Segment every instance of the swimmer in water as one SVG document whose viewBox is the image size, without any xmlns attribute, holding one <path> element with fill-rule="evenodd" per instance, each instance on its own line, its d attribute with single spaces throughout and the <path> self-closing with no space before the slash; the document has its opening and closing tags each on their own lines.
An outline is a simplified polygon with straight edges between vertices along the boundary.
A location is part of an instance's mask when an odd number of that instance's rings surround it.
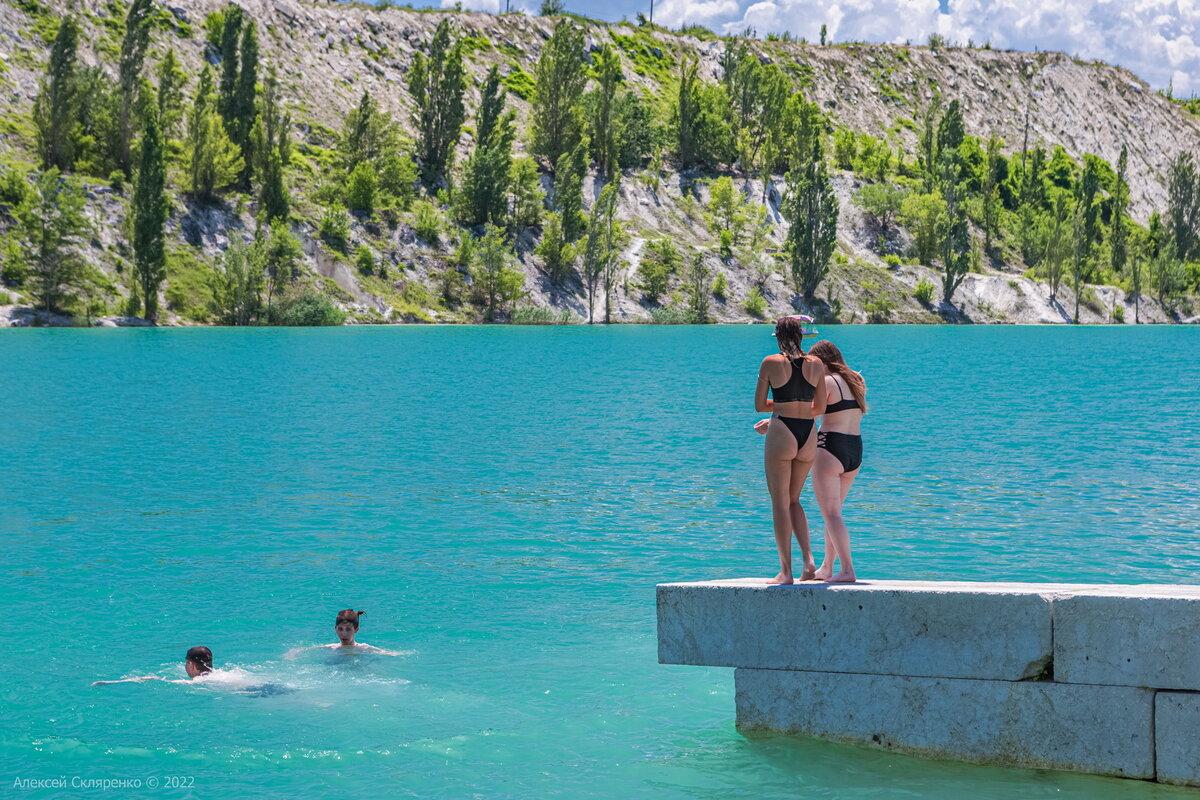
<svg viewBox="0 0 1200 800">
<path fill-rule="evenodd" d="M 359 629 L 359 618 L 366 612 L 362 610 L 345 609 L 338 612 L 335 622 L 334 629 L 339 641 L 335 643 L 294 648 L 285 653 L 285 658 L 290 659 L 294 658 L 306 650 L 327 649 L 343 652 L 364 653 L 392 656 L 400 656 L 404 653 L 389 650 L 356 641 L 356 635 Z"/>
<path fill-rule="evenodd" d="M 184 679 L 172 679 L 151 675 L 93 682 L 92 686 L 126 683 L 139 683 L 149 681 L 161 681 L 176 684 L 203 684 L 209 688 L 251 696 L 265 697 L 292 693 L 294 689 L 288 685 L 265 682 L 255 676 L 237 668 L 222 670 L 214 670 L 212 651 L 206 646 L 196 646 L 187 651 L 184 667 L 188 677 Z"/>
<path fill-rule="evenodd" d="M 103 680 L 92 682 L 93 686 L 117 684 L 121 683 L 142 682 L 155 680 L 180 684 L 209 675 L 213 672 L 213 656 L 211 650 L 204 646 L 196 646 L 189 649 L 186 654 L 184 666 L 188 679 L 170 679 L 152 675 L 131 677 L 114 680 Z"/>
</svg>

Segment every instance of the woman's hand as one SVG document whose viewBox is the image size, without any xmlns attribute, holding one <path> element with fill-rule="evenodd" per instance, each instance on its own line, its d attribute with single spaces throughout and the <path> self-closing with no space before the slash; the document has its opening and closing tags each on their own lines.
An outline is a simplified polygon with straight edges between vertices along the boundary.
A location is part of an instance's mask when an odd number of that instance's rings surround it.
<svg viewBox="0 0 1200 800">
<path fill-rule="evenodd" d="M 767 433 L 770 422 L 770 418 L 762 419 L 755 423 L 754 430 L 761 435 L 765 435 Z"/>
</svg>

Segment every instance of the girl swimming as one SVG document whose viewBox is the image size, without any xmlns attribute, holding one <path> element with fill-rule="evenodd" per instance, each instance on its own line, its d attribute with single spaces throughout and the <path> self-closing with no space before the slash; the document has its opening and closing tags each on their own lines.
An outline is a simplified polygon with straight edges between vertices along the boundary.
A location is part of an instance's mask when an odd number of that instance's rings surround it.
<svg viewBox="0 0 1200 800">
<path fill-rule="evenodd" d="M 793 315 L 780 318 L 776 323 L 775 336 L 779 352 L 768 356 L 761 362 L 755 395 L 755 411 L 772 413 L 771 424 L 766 425 L 764 461 L 767 484 L 771 499 L 774 531 L 781 569 L 771 584 L 793 584 L 791 538 L 794 532 L 804 560 L 799 580 L 811 580 L 817 572 L 810 545 L 807 519 L 799 501 L 799 495 L 816 456 L 816 437 L 813 433 L 814 420 L 824 407 L 826 394 L 826 370 L 822 361 L 803 352 L 802 345 L 805 317 Z"/>
</svg>

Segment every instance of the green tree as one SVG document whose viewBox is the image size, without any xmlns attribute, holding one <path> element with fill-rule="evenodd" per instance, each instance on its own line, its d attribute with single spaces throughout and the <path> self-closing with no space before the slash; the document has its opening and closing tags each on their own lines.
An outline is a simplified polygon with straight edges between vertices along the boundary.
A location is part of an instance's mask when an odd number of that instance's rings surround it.
<svg viewBox="0 0 1200 800">
<path fill-rule="evenodd" d="M 165 160 L 162 140 L 156 114 L 148 113 L 140 147 L 140 162 L 132 200 L 134 266 L 144 305 L 144 317 L 152 322 L 158 321 L 158 292 L 166 276 L 166 258 L 164 246 L 164 232 L 168 211 L 168 203 L 165 193 Z"/>
<path fill-rule="evenodd" d="M 188 140 L 189 190 L 197 199 L 208 200 L 214 199 L 216 190 L 229 184 L 236 176 L 241 167 L 241 159 L 236 147 L 227 135 L 221 118 L 216 109 L 216 99 L 213 88 L 211 70 L 206 66 L 200 76 L 189 122 Z"/>
<path fill-rule="evenodd" d="M 579 103 L 587 81 L 587 71 L 584 59 L 584 31 L 571 20 L 563 18 L 556 23 L 552 36 L 543 48 L 535 69 L 535 88 L 531 112 L 533 123 L 533 153 L 544 156 L 551 164 L 557 165 L 564 154 L 572 152 L 582 140 L 583 124 Z"/>
<path fill-rule="evenodd" d="M 1182 261 L 1192 260 L 1200 249 L 1200 179 L 1193 156 L 1186 152 L 1181 152 L 1171 163 L 1169 172 L 1167 216 L 1170 236 L 1174 243 L 1176 257 Z"/>
<path fill-rule="evenodd" d="M 1002 143 L 998 136 L 993 135 L 988 138 L 986 149 L 986 158 L 981 189 L 983 207 L 982 224 L 985 239 L 984 250 L 988 253 L 992 252 L 993 239 L 998 233 L 1000 209 L 1001 205 L 1000 190 L 1002 156 L 1000 150 Z"/>
<path fill-rule="evenodd" d="M 186 80 L 186 75 L 177 58 L 173 48 L 169 48 L 158 68 L 157 112 L 164 142 L 175 138 L 183 116 L 184 102 L 184 87 Z"/>
<path fill-rule="evenodd" d="M 286 220 L 290 212 L 290 199 L 284 176 L 285 167 L 290 160 L 290 116 L 282 106 L 279 96 L 279 84 L 273 64 L 268 71 L 268 75 L 261 98 L 261 106 L 255 123 L 252 137 L 254 144 L 251 150 L 257 161 L 256 173 L 258 178 L 260 210 L 266 222 Z"/>
<path fill-rule="evenodd" d="M 303 256 L 303 251 L 300 241 L 293 235 L 283 220 L 270 221 L 267 236 L 256 243 L 255 247 L 267 279 L 267 312 L 270 316 L 274 296 L 284 287 L 291 285 L 299 275 Z"/>
<path fill-rule="evenodd" d="M 565 240 L 560 214 L 550 211 L 545 217 L 542 237 L 535 252 L 543 259 L 544 268 L 552 283 L 561 284 L 569 272 L 574 261 L 575 254 L 573 245 Z"/>
<path fill-rule="evenodd" d="M 132 168 L 132 142 L 135 125 L 136 104 L 146 50 L 149 44 L 152 20 L 154 9 L 153 0 L 132 0 L 127 14 L 118 67 L 120 102 L 118 107 L 117 140 L 115 144 L 117 165 L 129 178 Z"/>
<path fill-rule="evenodd" d="M 1094 159 L 1085 158 L 1084 168 L 1074 189 L 1075 211 L 1073 222 L 1073 234 L 1074 248 L 1072 264 L 1072 273 L 1075 295 L 1075 301 L 1073 321 L 1078 325 L 1079 317 L 1080 296 L 1088 262 L 1095 239 L 1098 208 L 1096 202 L 1096 196 L 1099 189 L 1099 178 Z"/>
<path fill-rule="evenodd" d="M 1118 276 L 1123 275 L 1128 261 L 1129 242 L 1127 219 L 1130 195 L 1127 179 L 1128 154 L 1127 148 L 1123 143 L 1118 162 L 1117 177 L 1112 196 L 1110 235 L 1110 261 L 1113 273 Z"/>
<path fill-rule="evenodd" d="M 378 190 L 378 178 L 374 168 L 370 162 L 362 161 L 349 174 L 346 187 L 346 204 L 349 209 L 368 218 L 374 215 Z"/>
<path fill-rule="evenodd" d="M 617 95 L 615 114 L 615 129 L 617 133 L 618 166 L 626 169 L 640 166 L 655 154 L 659 147 L 658 136 L 654 114 L 649 104 L 643 97 L 640 90 L 625 90 Z"/>
<path fill-rule="evenodd" d="M 215 264 L 209 280 L 212 296 L 211 311 L 216 320 L 221 324 L 233 326 L 245 326 L 257 324 L 262 312 L 263 271 L 254 248 L 247 248 L 244 244 L 237 243 L 230 246 Z"/>
<path fill-rule="evenodd" d="M 540 16 L 562 16 L 565 12 L 565 3 L 561 0 L 542 0 L 539 11 Z"/>
<path fill-rule="evenodd" d="M 231 130 L 235 127 L 236 99 L 239 70 L 239 50 L 242 40 L 243 12 L 239 5 L 231 3 L 225 7 L 222 22 L 219 52 L 221 59 L 221 76 L 219 86 L 219 96 L 216 109 L 220 114 L 227 129 Z"/>
<path fill-rule="evenodd" d="M 509 188 L 510 220 L 513 228 L 526 228 L 540 225 L 544 200 L 544 193 L 541 187 L 541 180 L 536 163 L 530 157 L 514 159 L 511 166 L 508 184 Z"/>
<path fill-rule="evenodd" d="M 443 20 L 437 26 L 428 54 L 417 53 L 409 73 L 409 88 L 415 104 L 415 123 L 419 136 L 417 153 L 422 178 L 426 184 L 431 186 L 446 178 L 465 115 L 463 97 L 466 85 L 461 42 L 452 42 L 449 20 Z"/>
<path fill-rule="evenodd" d="M 680 270 L 681 260 L 678 250 L 670 239 L 664 237 L 647 242 L 638 269 L 639 280 L 638 287 L 645 298 L 651 302 L 657 302 L 668 291 L 670 280 Z"/>
<path fill-rule="evenodd" d="M 697 87 L 698 81 L 698 62 L 692 56 L 684 56 L 680 61 L 680 74 L 676 109 L 677 131 L 676 155 L 680 165 L 689 165 L 695 161 L 697 156 L 697 130 L 700 111 Z"/>
<path fill-rule="evenodd" d="M 79 290 L 85 264 L 80 249 L 90 228 L 84 212 L 85 197 L 82 187 L 76 179 L 63 176 L 53 167 L 35 176 L 31 191 L 25 203 L 16 210 L 17 231 L 28 268 L 31 292 L 37 305 L 48 314 L 62 310 L 65 299 Z"/>
<path fill-rule="evenodd" d="M 458 218 L 467 225 L 479 225 L 488 222 L 498 225 L 502 224 L 506 215 L 510 174 L 512 163 L 512 144 L 515 137 L 514 113 L 504 110 L 505 91 L 501 83 L 498 69 L 494 65 L 488 73 L 483 89 L 476 124 L 476 146 L 464 168 L 462 184 L 458 197 Z"/>
<path fill-rule="evenodd" d="M 586 172 L 586 157 L 585 142 L 580 142 L 572 152 L 563 154 L 556 165 L 553 198 L 554 208 L 560 216 L 565 242 L 574 243 L 582 234 L 587 223 L 582 210 L 582 188 L 584 176 Z"/>
<path fill-rule="evenodd" d="M 46 77 L 41 81 L 39 93 L 34 102 L 33 117 L 37 133 L 37 149 L 44 169 L 70 170 L 74 165 L 78 146 L 77 73 L 78 22 L 73 14 L 67 14 L 60 22 L 51 50 Z"/>
<path fill-rule="evenodd" d="M 364 90 L 356 107 L 347 116 L 340 144 L 340 149 L 345 168 L 349 172 L 362 161 L 376 162 L 396 150 L 398 146 L 398 134 L 393 123 L 380 109 L 368 91 Z"/>
<path fill-rule="evenodd" d="M 950 305 L 954 293 L 970 269 L 971 246 L 968 217 L 965 205 L 964 166 L 961 150 L 965 134 L 959 100 L 952 100 L 939 121 L 936 144 L 938 165 L 938 181 L 946 208 L 946 223 L 941 245 L 943 301 Z"/>
<path fill-rule="evenodd" d="M 472 278 L 482 299 L 486 321 L 494 322 L 504 303 L 514 302 L 519 297 L 523 284 L 523 275 L 512 267 L 513 255 L 502 229 L 489 223 L 485 227 L 484 235 L 476 241 L 472 256 L 473 263 Z"/>
<path fill-rule="evenodd" d="M 1051 289 L 1051 300 L 1056 301 L 1072 246 L 1071 233 L 1071 220 L 1073 216 L 1072 202 L 1070 194 L 1061 190 L 1055 190 L 1052 202 L 1051 222 L 1048 233 L 1044 259 L 1045 273 Z"/>
<path fill-rule="evenodd" d="M 871 217 L 882 232 L 886 233 L 900 212 L 908 193 L 904 188 L 888 183 L 871 183 L 863 186 L 857 191 L 854 197 L 856 203 Z"/>
<path fill-rule="evenodd" d="M 938 133 L 941 110 L 941 100 L 940 95 L 935 93 L 932 99 L 925 109 L 922 115 L 922 128 L 919 141 L 918 162 L 926 193 L 933 191 L 938 182 L 939 144 Z"/>
<path fill-rule="evenodd" d="M 828 265 L 836 244 L 836 231 L 839 212 L 838 202 L 828 178 L 819 136 L 813 139 L 813 148 L 809 159 L 796 165 L 788 177 L 788 183 L 792 188 L 785 208 L 790 226 L 787 238 L 787 245 L 795 288 L 808 300 L 814 299 L 816 288 L 828 271 Z"/>
<path fill-rule="evenodd" d="M 238 147 L 242 157 L 243 165 L 238 181 L 243 190 L 250 190 L 255 160 L 253 132 L 258 111 L 257 100 L 258 48 L 256 25 L 252 19 L 244 23 L 239 55 L 239 69 L 231 109 L 232 124 L 227 125 L 230 137 Z"/>
<path fill-rule="evenodd" d="M 605 290 L 605 323 L 611 323 L 611 301 L 622 235 L 620 225 L 615 218 L 616 202 L 619 192 L 619 185 L 616 181 L 605 184 L 591 210 L 588 220 L 587 235 L 583 252 L 583 276 L 588 290 L 588 322 L 593 322 L 596 294 L 602 282 Z"/>
<path fill-rule="evenodd" d="M 620 58 L 612 45 L 604 44 L 593 56 L 593 72 L 597 85 L 589 98 L 589 129 L 592 157 L 600 173 L 611 176 L 617 166 L 619 155 L 618 143 L 619 135 L 617 110 L 618 90 L 623 79 Z"/>
<path fill-rule="evenodd" d="M 710 273 L 702 254 L 698 253 L 692 259 L 688 277 L 689 299 L 689 315 L 693 324 L 704 324 L 710 321 L 709 312 L 710 290 L 708 281 Z"/>
<path fill-rule="evenodd" d="M 902 201 L 899 218 L 912 235 L 917 258 L 924 265 L 933 266 L 947 223 L 946 203 L 938 192 L 920 193 L 911 193 Z"/>
<path fill-rule="evenodd" d="M 738 238 L 744 225 L 746 213 L 746 201 L 741 191 L 736 188 L 732 179 L 728 176 L 723 176 L 713 181 L 710 188 L 710 196 L 708 204 L 708 211 L 712 216 L 720 232 L 727 232 L 732 244 L 736 244 Z"/>
</svg>

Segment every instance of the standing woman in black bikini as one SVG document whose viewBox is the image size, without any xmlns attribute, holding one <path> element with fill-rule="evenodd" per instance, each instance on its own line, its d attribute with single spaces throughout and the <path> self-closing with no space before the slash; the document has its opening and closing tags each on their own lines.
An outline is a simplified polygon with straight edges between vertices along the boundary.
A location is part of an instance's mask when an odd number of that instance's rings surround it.
<svg viewBox="0 0 1200 800">
<path fill-rule="evenodd" d="M 826 368 L 821 360 L 804 354 L 801 346 L 804 333 L 801 316 L 785 316 L 776 321 L 775 335 L 780 352 L 766 357 L 761 364 L 755 394 L 755 411 L 773 413 L 772 422 L 767 428 L 764 455 L 767 484 L 771 496 L 774 533 L 782 569 L 771 583 L 793 584 L 791 537 L 794 532 L 802 553 L 803 563 L 800 581 L 814 578 L 815 567 L 810 544 L 807 520 L 798 498 L 816 456 L 816 437 L 813 431 L 815 417 L 822 412 L 826 396 Z"/>
<path fill-rule="evenodd" d="M 824 379 L 829 401 L 825 408 L 818 437 L 813 479 L 814 492 L 824 520 L 825 552 L 822 565 L 816 572 L 815 577 L 833 583 L 853 583 L 856 579 L 852 560 L 848 530 L 842 515 L 843 503 L 861 467 L 863 451 L 860 425 L 867 408 L 865 382 L 861 375 L 848 367 L 839 349 L 831 342 L 822 339 L 810 348 L 810 354 L 820 359 L 829 372 Z M 841 563 L 841 571 L 833 574 L 835 556 Z"/>
</svg>

